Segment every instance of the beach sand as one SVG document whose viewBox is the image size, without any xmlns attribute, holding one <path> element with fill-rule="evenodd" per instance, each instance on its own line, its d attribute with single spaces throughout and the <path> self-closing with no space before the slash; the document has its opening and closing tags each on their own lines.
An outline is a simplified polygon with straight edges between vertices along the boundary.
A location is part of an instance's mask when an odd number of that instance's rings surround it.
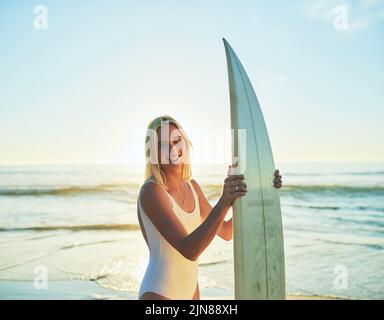
<svg viewBox="0 0 384 320">
<path fill-rule="evenodd" d="M 92 281 L 72 280 L 74 281 L 49 281 L 47 289 L 35 289 L 33 281 L 0 281 L 0 300 L 84 300 L 133 300 L 137 299 L 137 293 L 118 291 L 104 288 Z M 204 290 L 203 288 L 201 295 L 202 300 L 232 300 L 233 297 L 222 295 L 214 290 Z M 287 295 L 287 300 L 337 300 L 341 298 L 329 297 L 294 295 Z"/>
</svg>

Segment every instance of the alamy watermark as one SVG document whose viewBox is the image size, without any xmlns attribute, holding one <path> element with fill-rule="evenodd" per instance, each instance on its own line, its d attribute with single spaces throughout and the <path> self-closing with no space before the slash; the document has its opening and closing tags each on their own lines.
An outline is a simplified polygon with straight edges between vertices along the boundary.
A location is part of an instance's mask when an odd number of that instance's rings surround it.
<svg viewBox="0 0 384 320">
<path fill-rule="evenodd" d="M 33 281 L 33 285 L 36 290 L 47 290 L 48 288 L 48 269 L 46 266 L 42 265 L 36 265 L 33 270 L 33 273 L 37 276 L 35 276 Z"/>
<path fill-rule="evenodd" d="M 348 7 L 347 5 L 339 5 L 334 7 L 332 11 L 333 19 L 333 25 L 335 29 L 342 30 L 349 30 Z"/>
<path fill-rule="evenodd" d="M 336 265 L 333 272 L 335 275 L 335 277 L 333 283 L 333 287 L 337 290 L 347 290 L 348 288 L 348 271 L 346 266 L 342 265 Z"/>
<path fill-rule="evenodd" d="M 34 18 L 33 19 L 33 27 L 37 30 L 47 30 L 48 28 L 48 10 L 46 6 L 39 4 L 41 5 L 36 5 L 33 9 Z"/>
<path fill-rule="evenodd" d="M 199 147 L 193 159 L 195 164 L 211 164 L 226 163 L 230 160 L 232 164 L 232 174 L 243 174 L 246 169 L 246 150 L 247 138 L 245 129 L 232 130 L 220 129 L 211 129 L 207 130 L 192 130 L 191 135 Z M 191 149 L 192 145 L 189 143 L 189 139 L 183 129 L 176 129 L 170 130 L 170 125 L 164 120 L 158 130 L 150 129 L 147 130 L 145 142 L 145 157 L 146 163 L 165 165 L 182 163 L 187 164 L 191 164 Z M 229 154 L 232 154 L 232 159 L 227 159 Z"/>
</svg>

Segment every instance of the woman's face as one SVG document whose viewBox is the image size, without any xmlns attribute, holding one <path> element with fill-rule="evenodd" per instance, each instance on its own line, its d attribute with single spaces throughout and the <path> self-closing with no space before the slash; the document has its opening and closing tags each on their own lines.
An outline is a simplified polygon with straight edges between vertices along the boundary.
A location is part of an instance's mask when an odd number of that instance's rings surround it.
<svg viewBox="0 0 384 320">
<path fill-rule="evenodd" d="M 179 129 L 175 125 L 171 123 L 162 126 L 157 129 L 158 141 L 158 159 L 159 163 L 163 166 L 181 166 L 185 158 L 186 152 L 186 145 L 183 137 Z"/>
</svg>

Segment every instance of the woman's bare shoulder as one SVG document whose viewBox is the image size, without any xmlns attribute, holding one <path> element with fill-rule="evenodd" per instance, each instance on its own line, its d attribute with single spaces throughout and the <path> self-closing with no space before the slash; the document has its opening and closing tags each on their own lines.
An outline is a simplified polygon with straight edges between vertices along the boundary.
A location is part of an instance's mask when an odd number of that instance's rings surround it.
<svg viewBox="0 0 384 320">
<path fill-rule="evenodd" d="M 194 187 L 200 188 L 200 186 L 196 180 L 194 179 L 192 179 L 190 180 Z"/>
<path fill-rule="evenodd" d="M 194 179 L 192 179 L 190 180 L 197 193 L 198 197 L 200 198 L 203 193 L 201 188 L 197 181 Z"/>
<path fill-rule="evenodd" d="M 141 204 L 145 212 L 149 215 L 153 212 L 158 212 L 159 206 L 164 208 L 170 206 L 169 198 L 165 191 L 163 187 L 156 182 L 152 181 L 147 181 L 141 186 L 139 198 L 140 197 Z"/>
<path fill-rule="evenodd" d="M 143 201 L 151 199 L 153 196 L 157 196 L 160 194 L 165 192 L 164 190 L 159 184 L 152 180 L 146 180 L 143 184 L 140 189 L 140 199 Z"/>
</svg>

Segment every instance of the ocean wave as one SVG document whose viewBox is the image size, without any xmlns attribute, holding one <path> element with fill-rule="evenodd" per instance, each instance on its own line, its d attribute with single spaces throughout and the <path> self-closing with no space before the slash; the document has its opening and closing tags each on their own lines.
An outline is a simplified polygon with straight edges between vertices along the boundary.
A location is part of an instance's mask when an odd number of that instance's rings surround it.
<svg viewBox="0 0 384 320">
<path fill-rule="evenodd" d="M 341 217 L 333 217 L 332 219 L 335 221 L 340 222 L 344 224 L 346 223 L 360 225 L 367 225 L 377 227 L 381 228 L 380 229 L 380 231 L 384 231 L 384 222 L 377 220 L 358 220 L 349 218 Z"/>
<path fill-rule="evenodd" d="M 354 242 L 342 241 L 332 240 L 317 238 L 318 239 L 313 239 L 319 241 L 320 241 L 324 243 L 334 244 L 336 245 L 355 246 L 359 246 L 366 247 L 372 249 L 378 250 L 382 250 L 384 249 L 384 245 L 380 243 L 370 243 L 358 242 Z"/>
<path fill-rule="evenodd" d="M 131 231 L 140 230 L 139 225 L 135 224 L 98 224 L 94 225 L 65 225 L 59 226 L 61 225 L 55 226 L 31 226 L 11 228 L 4 228 L 0 227 L 0 232 L 6 232 L 29 231 L 34 231 L 38 232 L 49 231 L 56 231 L 60 230 L 77 232 L 78 231 L 101 231 L 108 230 L 127 231 Z"/>
<path fill-rule="evenodd" d="M 353 210 L 355 209 L 361 211 L 375 211 L 384 212 L 384 207 L 363 206 L 333 206 L 323 205 L 319 205 L 291 204 L 285 204 L 285 206 L 299 208 L 313 209 L 320 210 Z"/>
<path fill-rule="evenodd" d="M 312 184 L 314 185 L 306 184 L 285 184 L 283 183 L 282 189 L 279 189 L 282 195 L 286 195 L 290 193 L 315 193 L 313 194 L 322 193 L 336 193 L 340 195 L 345 194 L 356 194 L 377 195 L 384 196 L 384 185 L 369 185 L 365 186 L 355 185 L 344 185 L 340 184 L 336 185 L 324 184 Z M 210 200 L 216 198 L 220 196 L 222 192 L 222 185 L 213 184 L 211 185 L 202 185 L 203 191 L 206 197 Z M 337 210 L 337 207 L 328 207 L 331 209 Z"/>
<path fill-rule="evenodd" d="M 98 241 L 83 243 L 76 242 L 68 245 L 62 246 L 60 249 L 64 250 L 81 247 L 88 246 L 96 245 L 101 244 L 119 242 L 123 240 L 121 239 L 115 239 L 111 240 L 106 240 Z"/>
<path fill-rule="evenodd" d="M 292 192 L 311 193 L 315 193 L 328 192 L 344 194 L 347 193 L 362 193 L 366 194 L 367 193 L 380 195 L 384 195 L 384 186 L 357 186 L 335 185 L 283 185 L 281 192 Z"/>
<path fill-rule="evenodd" d="M 205 267 L 214 265 L 221 264 L 229 262 L 231 262 L 231 260 L 225 259 L 221 260 L 209 261 L 204 262 L 200 262 L 199 265 L 201 267 Z"/>
<path fill-rule="evenodd" d="M 123 192 L 129 189 L 137 189 L 139 188 L 137 184 L 99 184 L 101 185 L 79 186 L 39 186 L 17 187 L 0 187 L 0 196 L 45 196 L 49 195 L 54 196 L 66 196 L 80 194 L 90 194 L 97 193 L 116 192 L 120 191 Z"/>
<path fill-rule="evenodd" d="M 325 206 L 307 205 L 303 205 L 291 204 L 287 204 L 286 206 L 298 208 L 316 209 L 321 210 L 337 210 L 344 209 L 344 207 L 338 206 L 331 206 L 323 205 Z"/>
<path fill-rule="evenodd" d="M 288 172 L 284 175 L 289 176 L 302 176 L 306 177 L 321 176 L 343 176 L 348 175 L 359 176 L 363 176 L 384 175 L 384 171 L 357 171 L 353 172 L 331 172 L 327 173 L 327 172 L 322 173 L 316 172 L 300 172 L 290 173 Z"/>
<path fill-rule="evenodd" d="M 380 175 L 384 175 L 384 171 L 369 171 L 365 172 L 348 172 L 344 174 L 353 175 L 363 176 Z"/>
<path fill-rule="evenodd" d="M 127 193 L 128 197 L 139 192 L 140 186 L 135 183 L 127 183 L 125 184 L 105 184 L 81 186 L 82 185 L 54 186 L 42 186 L 10 187 L 6 186 L 0 187 L 0 196 L 18 197 L 43 196 L 59 196 L 63 197 L 89 194 L 118 193 Z M 284 185 L 284 183 L 280 191 L 283 194 L 294 192 L 295 193 L 331 193 L 360 193 L 376 195 L 384 195 L 384 185 L 378 185 L 359 186 L 353 185 L 322 185 L 324 184 L 314 185 L 292 184 Z M 205 195 L 209 201 L 221 196 L 223 186 L 218 184 L 202 184 L 201 186 Z"/>
</svg>

